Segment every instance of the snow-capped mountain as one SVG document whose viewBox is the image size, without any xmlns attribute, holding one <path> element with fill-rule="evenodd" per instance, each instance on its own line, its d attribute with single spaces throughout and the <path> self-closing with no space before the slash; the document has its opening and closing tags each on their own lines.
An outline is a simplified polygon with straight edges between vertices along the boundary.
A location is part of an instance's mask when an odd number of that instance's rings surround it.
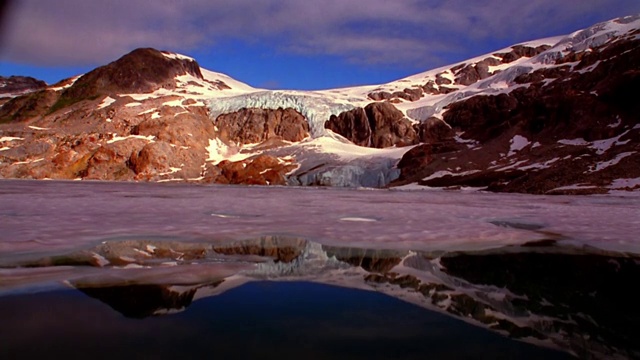
<svg viewBox="0 0 640 360">
<path fill-rule="evenodd" d="M 640 16 L 630 16 L 601 23 L 569 35 L 528 42 L 382 85 L 315 91 L 273 91 L 253 88 L 222 74 L 202 69 L 193 58 L 152 49 L 138 49 L 116 61 L 88 73 L 9 100 L 0 109 L 0 178 L 129 180 L 291 185 L 449 187 L 473 187 L 499 191 L 539 193 L 588 193 L 640 188 L 640 129 L 638 105 L 632 95 L 639 84 L 640 42 Z"/>
</svg>

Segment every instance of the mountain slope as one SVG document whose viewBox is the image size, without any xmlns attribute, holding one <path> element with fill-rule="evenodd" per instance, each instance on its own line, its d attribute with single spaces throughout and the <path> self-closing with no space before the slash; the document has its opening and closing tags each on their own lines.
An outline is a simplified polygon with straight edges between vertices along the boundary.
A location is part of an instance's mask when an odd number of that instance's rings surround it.
<svg viewBox="0 0 640 360">
<path fill-rule="evenodd" d="M 480 187 L 495 191 L 542 193 L 588 193 L 640 188 L 640 131 L 638 106 L 632 95 L 639 84 L 640 16 L 630 16 L 599 24 L 572 34 L 519 44 L 499 51 L 381 85 L 319 91 L 270 91 L 252 88 L 225 75 L 201 69 L 192 57 L 141 48 L 89 73 L 9 100 L 0 109 L 0 177 L 209 182 L 219 183 L 364 186 Z"/>
</svg>

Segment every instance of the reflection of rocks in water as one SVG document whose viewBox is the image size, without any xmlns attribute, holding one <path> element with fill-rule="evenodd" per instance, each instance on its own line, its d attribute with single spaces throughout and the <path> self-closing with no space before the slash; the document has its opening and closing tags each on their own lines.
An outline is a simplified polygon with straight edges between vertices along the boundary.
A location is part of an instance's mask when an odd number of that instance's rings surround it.
<svg viewBox="0 0 640 360">
<path fill-rule="evenodd" d="M 124 285 L 126 286 L 95 287 L 79 288 L 80 291 L 107 304 L 115 310 L 127 317 L 132 318 L 143 318 L 168 312 L 182 310 L 191 304 L 196 290 L 195 288 L 182 292 L 172 291 L 169 286 L 157 285 Z"/>
<path fill-rule="evenodd" d="M 213 250 L 219 254 L 232 255 L 254 255 L 271 258 L 275 262 L 280 262 L 289 263 L 299 257 L 307 244 L 307 241 L 303 239 L 272 236 L 266 236 L 255 240 L 251 240 L 237 241 L 213 246 Z"/>
<path fill-rule="evenodd" d="M 188 306 L 192 299 L 215 295 L 244 282 L 258 279 L 311 281 L 350 287 L 367 288 L 432 309 L 438 310 L 472 323 L 524 341 L 560 348 L 575 355 L 587 358 L 640 357 L 640 312 L 640 297 L 628 290 L 640 279 L 640 258 L 590 249 L 562 246 L 562 240 L 545 234 L 545 239 L 522 245 L 469 253 L 417 252 L 402 250 L 365 249 L 323 245 L 300 238 L 271 236 L 243 240 L 194 243 L 175 241 L 131 240 L 106 242 L 94 248 L 60 256 L 13 264 L 8 266 L 47 266 L 68 265 L 79 268 L 89 268 L 90 277 L 82 277 L 82 291 L 105 302 L 128 317 L 142 317 L 170 312 Z M 206 287 L 212 281 L 210 269 L 203 266 L 211 266 L 225 272 L 217 280 L 233 276 L 240 282 L 229 281 L 227 286 L 209 292 Z M 194 285 L 185 292 L 179 292 L 174 288 L 149 284 L 165 284 L 172 273 L 178 273 Z M 538 226 L 516 224 L 521 228 L 542 233 Z M 132 264 L 138 266 L 130 272 L 119 268 Z M 110 287 L 100 287 L 101 279 L 108 279 Z M 498 226 L 517 227 L 512 223 L 498 222 Z M 112 282 L 114 278 L 123 279 L 123 286 Z"/>
<path fill-rule="evenodd" d="M 187 264 L 243 260 L 259 262 L 258 257 L 264 258 L 263 261 L 269 260 L 288 263 L 299 257 L 307 245 L 307 241 L 299 238 L 272 236 L 265 236 L 260 238 L 227 242 L 191 242 L 185 241 L 133 239 L 106 241 L 92 248 L 59 255 L 14 262 L 0 262 L 0 267 L 37 267 L 70 266 L 115 267 L 125 267 L 129 265 L 150 266 L 157 266 L 171 264 Z"/>
<path fill-rule="evenodd" d="M 630 289 L 640 278 L 640 259 L 617 255 L 521 252 L 512 253 L 454 254 L 443 256 L 440 261 L 448 274 L 475 284 L 504 288 L 517 296 L 510 301 L 514 314 L 539 318 L 537 332 L 547 335 L 561 334 L 574 353 L 581 357 L 602 356 L 615 353 L 632 357 L 640 357 L 640 307 L 640 295 Z"/>
<path fill-rule="evenodd" d="M 375 274 L 369 274 L 364 277 L 365 282 L 379 289 L 379 284 L 389 284 L 421 294 L 429 304 L 456 316 L 465 319 L 471 319 L 487 326 L 491 329 L 505 333 L 511 337 L 520 339 L 528 337 L 540 339 L 546 338 L 537 331 L 531 328 L 521 327 L 517 325 L 512 321 L 500 317 L 500 311 L 492 306 L 447 285 L 440 283 L 432 283 L 424 281 L 412 275 L 403 275 L 399 276 L 395 273 L 388 273 L 383 275 Z"/>
<path fill-rule="evenodd" d="M 329 257 L 333 256 L 338 260 L 354 266 L 359 266 L 368 272 L 381 273 L 386 273 L 401 262 L 402 258 L 407 254 L 407 252 L 384 250 L 378 250 L 354 248 L 323 246 L 323 249 Z"/>
</svg>

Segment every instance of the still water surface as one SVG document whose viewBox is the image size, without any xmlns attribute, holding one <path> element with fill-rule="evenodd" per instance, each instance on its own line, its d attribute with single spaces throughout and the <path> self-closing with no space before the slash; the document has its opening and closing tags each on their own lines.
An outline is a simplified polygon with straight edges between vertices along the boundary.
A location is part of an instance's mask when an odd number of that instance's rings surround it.
<svg viewBox="0 0 640 360">
<path fill-rule="evenodd" d="M 103 303 L 76 291 L 56 291 L 37 294 L 0 297 L 0 316 L 3 320 L 3 337 L 0 354 L 5 359 L 63 358 L 122 359 L 145 358 L 151 359 L 202 358 L 248 359 L 253 358 L 284 359 L 461 359 L 558 359 L 571 358 L 565 354 L 516 341 L 454 319 L 378 293 L 303 282 L 255 282 L 237 288 L 220 295 L 196 301 L 185 311 L 176 314 L 139 319 L 127 318 Z"/>
</svg>

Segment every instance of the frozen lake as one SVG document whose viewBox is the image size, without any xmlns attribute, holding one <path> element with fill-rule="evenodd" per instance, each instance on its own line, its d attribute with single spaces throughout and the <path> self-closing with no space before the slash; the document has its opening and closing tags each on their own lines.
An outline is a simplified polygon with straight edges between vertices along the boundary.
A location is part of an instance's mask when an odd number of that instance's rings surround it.
<svg viewBox="0 0 640 360">
<path fill-rule="evenodd" d="M 268 235 L 288 235 L 333 245 L 420 250 L 473 250 L 528 242 L 552 237 L 565 243 L 588 245 L 603 249 L 640 253 L 640 195 L 628 193 L 623 196 L 540 196 L 470 192 L 361 190 L 320 188 L 206 186 L 171 184 L 30 181 L 1 180 L 0 185 L 0 227 L 0 251 L 7 255 L 26 252 L 67 250 L 95 244 L 105 240 L 138 236 L 165 237 L 187 241 L 210 241 Z"/>
<path fill-rule="evenodd" d="M 316 340 L 306 349 L 321 358 L 321 348 L 336 357 L 332 345 L 317 340 L 319 332 L 286 332 L 285 327 L 299 328 L 301 319 L 317 323 L 319 312 L 337 308 L 335 298 L 351 304 L 374 304 L 346 329 L 337 318 L 328 320 L 323 333 L 335 328 L 343 332 L 342 347 L 356 353 L 368 342 L 383 339 L 386 347 L 373 351 L 378 354 L 398 353 L 409 359 L 429 355 L 419 346 L 408 345 L 422 339 L 443 345 L 437 350 L 456 358 L 457 337 L 469 338 L 469 353 L 459 349 L 459 356 L 494 358 L 496 354 L 561 357 L 565 356 L 634 358 L 640 356 L 638 296 L 627 289 L 640 278 L 640 196 L 630 193 L 601 196 L 541 196 L 463 192 L 312 188 L 242 187 L 165 184 L 1 180 L 0 193 L 0 302 L 6 322 L 3 332 L 12 327 L 13 341 L 0 345 L 0 355 L 23 351 L 30 341 L 39 341 L 63 319 L 32 309 L 53 306 L 57 314 L 79 312 L 73 327 L 92 334 L 91 312 L 115 329 L 134 328 L 146 334 L 156 328 L 160 337 L 182 336 L 171 332 L 205 326 L 191 314 L 208 314 L 227 303 L 228 311 L 243 315 L 249 308 L 233 308 L 225 298 L 260 297 L 260 309 L 298 297 L 301 305 L 286 303 L 290 318 L 280 316 L 247 328 L 248 317 L 224 323 L 230 334 L 248 330 L 246 340 L 260 347 L 266 325 L 279 329 L 277 345 L 293 341 L 300 347 L 302 333 Z M 406 323 L 407 336 L 397 329 L 393 341 L 375 329 L 402 328 L 400 320 L 418 310 L 425 320 Z M 80 335 L 77 331 L 53 330 L 60 335 L 47 346 L 61 351 Z M 436 341 L 430 324 L 434 321 L 446 329 Z M 315 311 L 308 311 L 310 298 L 318 299 Z M 106 333 L 98 331 L 86 343 L 91 344 Z M 488 353 L 478 355 L 483 344 L 492 344 Z M 340 308 L 343 313 L 358 311 L 359 306 Z M 272 291 L 257 294 L 265 286 Z M 371 334 L 355 339 L 354 334 Z M 203 345 L 191 342 L 195 350 Z"/>
</svg>

